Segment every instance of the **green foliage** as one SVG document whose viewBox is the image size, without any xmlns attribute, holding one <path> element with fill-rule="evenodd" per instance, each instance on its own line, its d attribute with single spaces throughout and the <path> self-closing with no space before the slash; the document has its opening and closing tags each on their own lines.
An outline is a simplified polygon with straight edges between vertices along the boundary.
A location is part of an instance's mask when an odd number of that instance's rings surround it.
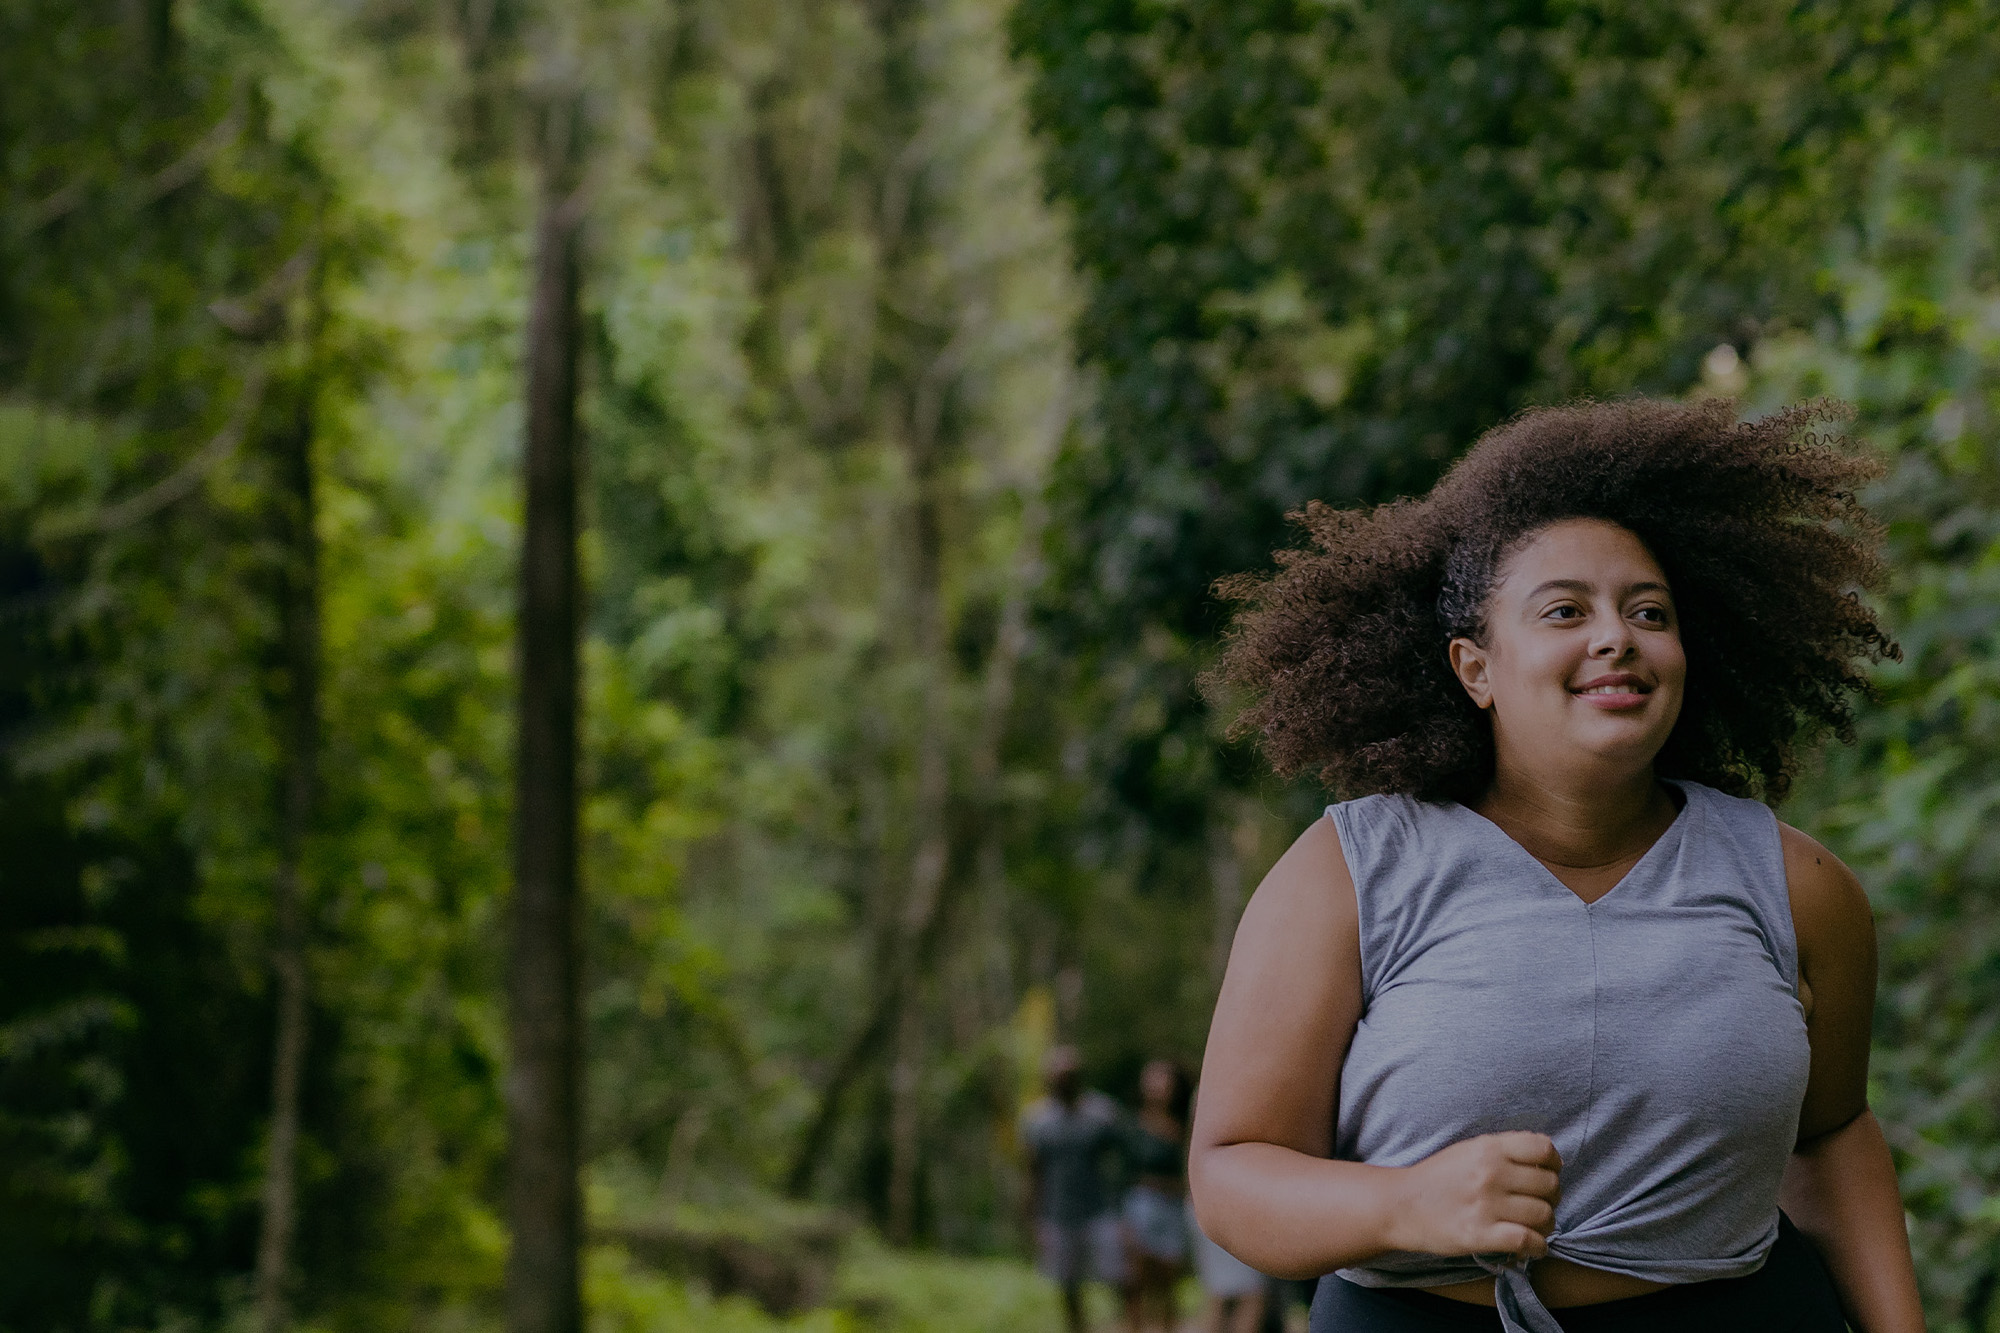
<svg viewBox="0 0 2000 1333">
<path fill-rule="evenodd" d="M 1994 815 L 2000 796 L 2000 354 L 2000 202 L 1990 161 L 1953 151 L 1939 136 L 1910 130 L 1883 155 L 1857 227 L 1837 238 L 1828 280 L 1839 305 L 1838 324 L 1815 334 L 1778 334 L 1757 345 L 1751 360 L 1758 397 L 1774 402 L 1812 393 L 1835 393 L 1857 407 L 1856 434 L 1889 451 L 1892 469 L 1872 500 L 1888 527 L 1893 577 L 1886 604 L 1905 657 L 1878 672 L 1879 698 L 1862 714 L 1859 745 L 1833 753 L 1806 793 L 1813 822 L 1871 886 L 1880 918 L 1882 961 L 1873 1097 L 1897 1151 L 1928 1298 L 1943 1327 L 1986 1329 L 2000 1277 L 2000 1221 L 1983 1186 L 2000 1171 L 1994 1082 L 2000 1059 L 1992 1024 L 2000 921 L 1994 910 Z"/>
<path fill-rule="evenodd" d="M 0 14 L 0 1244 L 33 1278 L 0 1289 L 0 1330 L 224 1327 L 243 1292 L 269 1113 L 268 949 L 283 759 L 277 709 L 284 517 L 276 445 L 309 428 L 316 465 L 323 635 L 324 797 L 306 855 L 314 1010 L 309 1048 L 297 1305 L 312 1328 L 494 1327 L 504 1246 L 502 929 L 507 885 L 520 362 L 529 186 L 521 89 L 560 52 L 586 94 L 588 173 L 587 1074 L 593 1218 L 603 1229 L 703 1205 L 730 1217 L 781 1185 L 824 1110 L 830 1130 L 805 1156 L 813 1191 L 857 1216 L 903 1218 L 940 1251 L 1006 1255 L 1018 1246 L 1008 1133 L 1037 1055 L 1059 1030 L 1122 1093 L 1146 1055 L 1194 1055 L 1242 893 L 1311 804 L 1304 791 L 1251 793 L 1249 757 L 1220 748 L 1189 684 L 1218 622 L 1215 575 L 1260 564 L 1305 496 L 1364 502 L 1425 485 L 1477 431 L 1525 403 L 1583 392 L 1841 393 L 1892 450 L 1885 486 L 1904 663 L 1801 800 L 1877 893 L 1884 914 L 1885 988 L 1876 1100 L 1897 1133 L 1928 1290 L 1939 1319 L 1987 1321 L 1998 1275 L 1991 812 L 2000 801 L 1992 15 L 1973 2 L 1801 6 L 693 0 L 439 6 L 396 0 L 16 3 Z M 842 1253 L 829 1308 L 782 1320 L 602 1245 L 591 1251 L 592 1319 L 604 1330 L 1038 1328 L 1056 1325 L 1052 1293 L 1015 1260 L 888 1249 L 863 1232 Z"/>
<path fill-rule="evenodd" d="M 711 1297 L 698 1287 L 654 1274 L 634 1265 L 621 1250 L 600 1247 L 590 1253 L 584 1282 L 591 1333 L 774 1333 L 858 1333 L 864 1326 L 840 1310 L 818 1310 L 790 1318 L 768 1315 L 746 1296 Z"/>
<path fill-rule="evenodd" d="M 1582 4 L 1022 0 L 1013 20 L 1017 44 L 1039 71 L 1032 105 L 1049 143 L 1049 182 L 1074 211 L 1078 260 L 1091 281 L 1077 347 L 1102 378 L 1091 430 L 1062 455 L 1056 479 L 1061 593 L 1048 606 L 1100 792 L 1084 819 L 1137 851 L 1145 879 L 1196 883 L 1235 818 L 1222 809 L 1257 771 L 1251 756 L 1223 751 L 1191 683 L 1226 614 L 1209 590 L 1219 576 L 1265 565 L 1303 499 L 1367 504 L 1424 489 L 1477 434 L 1525 405 L 1585 394 L 1678 393 L 1697 380 L 1702 354 L 1773 326 L 1810 328 L 1825 308 L 1815 282 L 1821 236 L 1847 205 L 1848 182 L 1867 167 L 1887 87 L 1919 60 L 1931 12 L 1889 4 L 1792 7 Z M 1296 821 L 1311 801 L 1274 795 Z"/>
<path fill-rule="evenodd" d="M 218 1318 L 255 1234 L 256 1147 L 268 1109 L 267 1028 L 256 937 L 272 842 L 267 701 L 273 540 L 266 441 L 308 393 L 305 364 L 272 335 L 306 280 L 326 205 L 307 139 L 270 94 L 287 62 L 255 8 L 224 3 L 177 16 L 170 5 L 11 5 L 1 37 L 0 342 L 0 450 L 10 568 L 34 573 L 11 591 L 20 651 L 8 688 L 19 701 L 4 755 L 10 855 L 0 1010 L 9 1063 L 4 1181 L 10 1225 L 28 1228 L 9 1254 L 25 1278 L 8 1283 L 3 1319 L 21 1328 L 121 1327 Z M 339 262 L 331 245 L 316 249 L 322 270 Z M 323 1059 L 311 1074 L 317 1091 L 331 1072 Z"/>
<path fill-rule="evenodd" d="M 1072 721 L 1041 762 L 1065 776 L 1043 808 L 1072 850 L 1061 864 L 1092 981 L 1084 1021 L 1091 1037 L 1136 1063 L 1136 1032 L 1157 1049 L 1198 1040 L 1211 964 L 1245 886 L 1315 808 L 1317 793 L 1258 784 L 1255 756 L 1224 745 L 1192 682 L 1224 621 L 1209 587 L 1219 575 L 1262 566 L 1286 539 L 1282 515 L 1309 497 L 1352 505 L 1421 489 L 1480 431 L 1524 405 L 1580 394 L 1676 393 L 1701 386 L 1703 357 L 1719 343 L 1741 348 L 1773 329 L 1814 329 L 1833 307 L 1819 280 L 1825 237 L 1847 217 L 1891 117 L 1918 99 L 1956 8 L 1441 4 L 1022 2 L 1013 14 L 1015 44 L 1037 73 L 1032 99 L 1054 193 L 1072 210 L 1078 264 L 1090 280 L 1076 340 L 1100 387 L 1088 423 L 1060 456 L 1053 483 L 1053 577 L 1043 604 L 1045 711 Z M 1139 919 L 1158 922 L 1163 947 L 1138 955 L 1110 944 Z"/>
<path fill-rule="evenodd" d="M 237 1267 L 244 1239 L 238 1185 L 241 1149 L 261 1123 L 261 1010 L 227 955 L 196 915 L 194 866 L 168 830 L 77 828 L 68 816 L 62 785 L 48 775 L 16 770 L 4 777 L 0 859 L 6 869 L 0 905 L 0 977 L 0 1250 L 8 1255 L 10 1276 L 0 1296 L 0 1328 L 65 1330 L 152 1317 L 162 1309 L 214 1310 L 213 1277 Z M 74 690 L 75 650 L 51 629 L 51 580 L 33 556 L 17 545 L 7 552 L 4 595 L 7 653 L 0 674 L 0 727 L 18 745 L 36 713 Z M 201 1116 L 172 1113 L 199 1105 Z"/>
<path fill-rule="evenodd" d="M 852 1243 L 843 1257 L 829 1307 L 789 1317 L 768 1315 L 743 1296 L 713 1298 L 681 1282 L 645 1271 L 614 1248 L 598 1248 L 591 1253 L 586 1288 L 591 1310 L 591 1333 L 838 1333 L 1053 1333 L 1062 1326 L 1055 1289 L 1020 1263 L 971 1259 L 893 1250 L 864 1238 Z"/>
<path fill-rule="evenodd" d="M 1813 248 L 1872 91 L 1855 65 L 1907 58 L 1903 19 L 1870 7 L 1722 10 L 1706 5 L 1191 3 L 1027 1 L 1016 11 L 1017 40 L 1040 65 L 1036 118 L 1052 139 L 1051 182 L 1076 207 L 1078 255 L 1094 281 L 1078 339 L 1106 377 L 1097 413 L 1102 439 L 1066 458 L 1079 571 L 1088 571 L 1114 633 L 1172 607 L 1165 623 L 1180 634 L 1208 630 L 1207 585 L 1219 574 L 1263 563 L 1301 494 L 1354 502 L 1420 489 L 1480 430 L 1528 401 L 1686 385 L 1705 349 L 1780 317 L 1811 323 Z"/>
<path fill-rule="evenodd" d="M 1056 1330 L 1062 1320 L 1053 1286 L 1019 1263 L 897 1251 L 863 1239 L 849 1249 L 837 1279 L 836 1304 L 854 1312 L 859 1327 L 893 1333 L 925 1333 L 962 1330 L 966 1333 L 1008 1333 L 1012 1330 Z"/>
<path fill-rule="evenodd" d="M 602 1175 L 644 1183 L 634 1197 L 727 1196 L 781 1172 L 821 1072 L 867 1002 L 911 856 L 913 774 L 933 696 L 954 726 L 982 710 L 997 613 L 1018 585 L 1022 525 L 1051 445 L 1049 397 L 1064 374 L 1067 265 L 1044 212 L 992 6 L 959 3 L 899 17 L 833 3 L 650 16 L 573 6 L 593 115 L 589 575 L 595 592 L 586 648 L 592 1151 Z M 132 895 L 184 910 L 241 1002 L 261 1014 L 275 834 L 271 486 L 263 439 L 305 410 L 314 424 L 323 584 L 325 794 L 309 857 L 314 981 L 300 1307 L 333 1329 L 486 1318 L 498 1283 L 502 913 L 505 885 L 523 203 L 495 35 L 412 5 L 347 13 L 273 3 L 176 7 L 163 60 L 208 63 L 219 133 L 179 187 L 214 210 L 86 234 L 20 227 L 13 337 L 57 369 L 122 329 L 115 304 L 46 319 L 81 262 L 110 253 L 146 260 L 173 335 L 117 344 L 142 383 L 209 393 L 178 416 L 137 388 L 98 398 L 11 370 L 7 509 L 53 561 L 57 613 L 79 643 L 72 694 L 39 718 L 32 747 L 63 807 L 182 853 L 187 881 L 134 880 Z M 185 1272 L 212 1318 L 248 1268 L 267 1080 L 264 1021 L 241 1022 L 243 1079 L 206 1126 L 226 1151 L 215 1181 L 150 1158 L 120 1168 L 149 1187 L 203 1190 L 229 1239 Z M 1016 1079 L 1000 1047 L 973 1039 L 923 1093 L 944 1152 L 982 1188 L 938 1191 L 926 1222 L 979 1246 L 1009 1226 L 991 1122 L 1011 1117 Z M 880 1199 L 882 1070 L 870 1068 L 824 1168 L 828 1189 Z M 57 143 L 51 108 L 81 80 L 78 57 L 20 95 L 18 122 Z M 279 291 L 275 329 L 236 332 L 309 237 L 315 285 Z M 928 581 L 912 577 L 912 513 L 950 530 Z M 81 24 L 112 48 L 130 36 L 93 12 L 49 9 L 32 35 Z M 8 216 L 29 216 L 60 152 L 28 156 Z M 951 1022 L 1005 1022 L 1017 997 L 1002 977 Z M 721 143 L 772 156 L 761 205 Z M 941 648 L 912 634 L 912 597 L 932 601 Z M 897 200 L 880 196 L 882 173 L 900 160 L 910 174 Z M 25 985 L 2 1016 L 39 1012 Z M 128 1222 L 130 1206 L 111 1196 L 105 1225 Z M 116 99 L 106 111 L 169 132 Z M 79 1147 L 75 1176 L 107 1170 Z M 167 965 L 135 941 L 135 968 Z"/>
</svg>

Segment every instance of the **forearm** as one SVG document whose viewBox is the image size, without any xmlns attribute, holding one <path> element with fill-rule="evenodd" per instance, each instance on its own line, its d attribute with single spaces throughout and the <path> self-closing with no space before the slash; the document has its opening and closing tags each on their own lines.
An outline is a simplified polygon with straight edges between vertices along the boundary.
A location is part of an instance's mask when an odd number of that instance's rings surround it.
<svg viewBox="0 0 2000 1333">
<path fill-rule="evenodd" d="M 1190 1162 L 1190 1183 L 1198 1220 L 1208 1237 L 1254 1268 L 1277 1278 L 1310 1278 L 1363 1262 L 1394 1248 L 1402 1172 L 1396 1169 L 1318 1158 L 1270 1143 L 1246 1142 L 1197 1149 Z"/>
<path fill-rule="evenodd" d="M 1824 1256 L 1848 1319 L 1862 1333 L 1923 1333 L 1923 1319 L 1892 1157 L 1881 1129 L 1871 1112 L 1865 1111 L 1842 1128 L 1806 1144 L 1790 1157 L 1779 1200 L 1796 1225 L 1815 1241 Z"/>
</svg>

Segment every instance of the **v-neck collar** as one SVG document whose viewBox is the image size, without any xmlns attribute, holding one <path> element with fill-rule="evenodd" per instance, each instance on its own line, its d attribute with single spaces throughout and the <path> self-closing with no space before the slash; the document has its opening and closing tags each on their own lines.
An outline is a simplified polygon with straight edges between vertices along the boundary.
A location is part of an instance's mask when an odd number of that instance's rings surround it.
<svg viewBox="0 0 2000 1333">
<path fill-rule="evenodd" d="M 1659 779 L 1679 791 L 1683 797 L 1680 808 L 1669 825 L 1614 884 L 1595 899 L 1585 900 L 1558 877 L 1540 860 L 1496 823 L 1468 805 L 1457 803 L 1464 812 L 1525 860 L 1546 886 L 1555 889 L 1585 909 L 1592 909 L 1610 899 L 1631 882 L 1670 844 L 1677 844 L 1681 839 L 1696 798 L 1690 784 L 1674 779 Z"/>
</svg>

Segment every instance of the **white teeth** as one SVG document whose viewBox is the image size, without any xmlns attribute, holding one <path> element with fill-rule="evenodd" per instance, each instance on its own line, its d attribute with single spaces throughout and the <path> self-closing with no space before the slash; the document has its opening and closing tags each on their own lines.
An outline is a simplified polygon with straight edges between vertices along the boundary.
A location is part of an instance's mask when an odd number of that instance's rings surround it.
<svg viewBox="0 0 2000 1333">
<path fill-rule="evenodd" d="M 1591 687 L 1577 692 L 1581 694 L 1611 694 L 1644 693 L 1635 687 L 1620 685 L 1604 685 Z"/>
</svg>

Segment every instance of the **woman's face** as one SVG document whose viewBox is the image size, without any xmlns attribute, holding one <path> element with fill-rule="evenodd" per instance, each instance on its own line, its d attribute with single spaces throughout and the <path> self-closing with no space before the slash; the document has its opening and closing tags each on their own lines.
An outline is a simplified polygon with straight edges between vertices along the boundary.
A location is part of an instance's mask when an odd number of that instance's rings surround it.
<svg viewBox="0 0 2000 1333">
<path fill-rule="evenodd" d="M 1651 765 L 1681 712 L 1686 666 L 1675 607 L 1664 573 L 1644 544 L 1630 530 L 1602 520 L 1576 519 L 1556 523 L 1529 537 L 1502 565 L 1486 606 L 1486 643 L 1456 638 L 1449 647 L 1453 667 L 1473 701 L 1492 714 L 1498 763 L 1539 768 L 1587 759 L 1633 771 Z"/>
</svg>

